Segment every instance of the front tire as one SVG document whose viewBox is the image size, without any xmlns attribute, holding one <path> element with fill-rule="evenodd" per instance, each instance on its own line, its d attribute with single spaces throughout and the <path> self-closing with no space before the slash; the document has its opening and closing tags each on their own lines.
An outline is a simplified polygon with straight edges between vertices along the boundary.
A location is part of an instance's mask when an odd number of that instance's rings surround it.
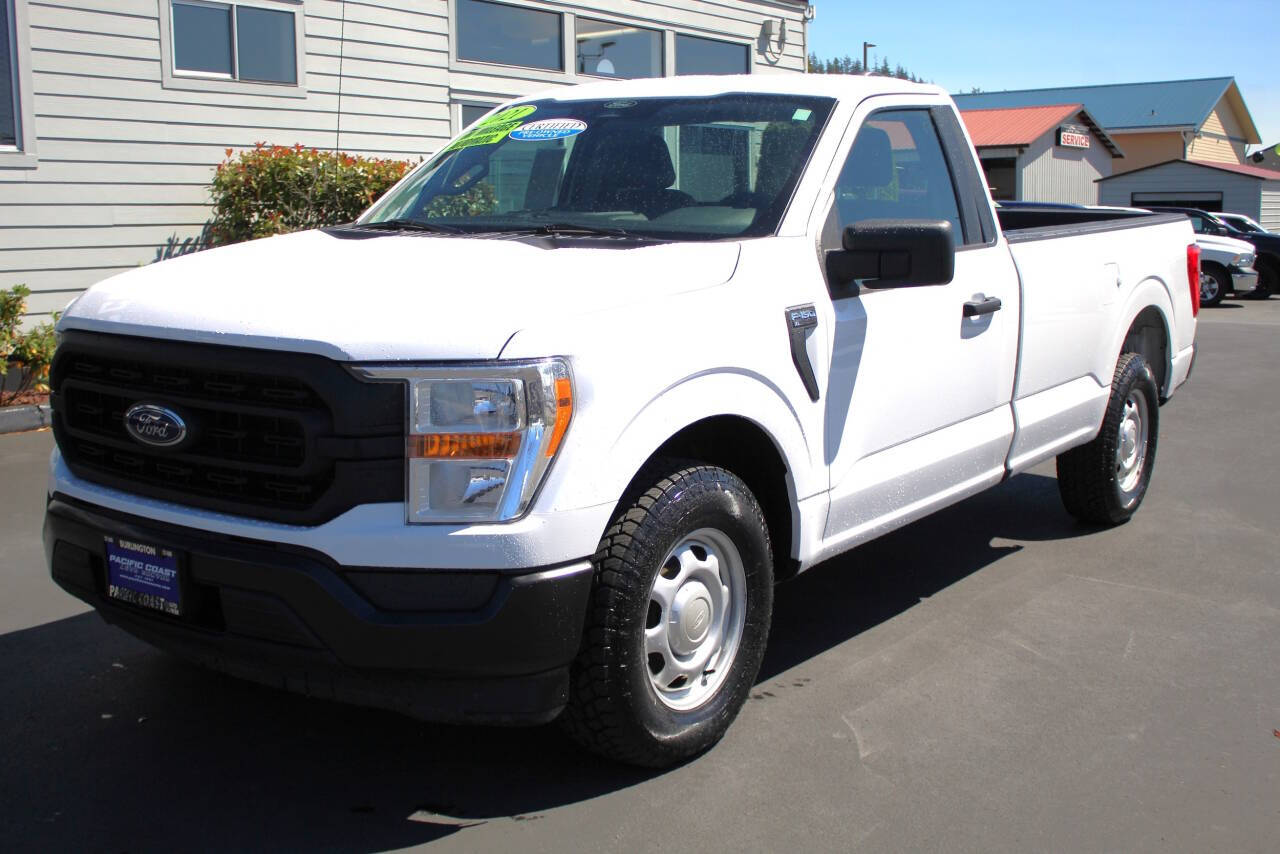
<svg viewBox="0 0 1280 854">
<path fill-rule="evenodd" d="M 770 540 L 763 513 L 755 497 L 737 476 L 719 467 L 663 461 L 645 470 L 639 489 L 626 499 L 594 555 L 595 577 L 582 649 L 571 670 L 570 700 L 560 722 L 568 734 L 587 749 L 617 761 L 652 767 L 666 767 L 702 752 L 718 742 L 741 709 L 758 674 L 771 621 L 773 580 Z"/>
<path fill-rule="evenodd" d="M 1122 354 L 1115 370 L 1110 397 L 1099 434 L 1089 443 L 1067 451 L 1057 457 L 1057 470 L 1060 495 L 1068 512 L 1082 521 L 1112 525 L 1126 522 L 1141 504 L 1149 485 L 1155 461 L 1158 431 L 1158 387 L 1151 368 L 1139 353 Z"/>
<path fill-rule="evenodd" d="M 1204 307 L 1213 307 L 1219 305 L 1225 297 L 1231 286 L 1230 278 L 1225 270 L 1215 267 L 1208 267 L 1202 270 L 1202 276 L 1200 286 L 1200 304 Z"/>
<path fill-rule="evenodd" d="M 1255 299 L 1265 300 L 1274 293 L 1280 292 L 1280 265 L 1273 261 L 1258 261 L 1255 265 L 1259 275 L 1257 286 L 1251 295 Z"/>
</svg>

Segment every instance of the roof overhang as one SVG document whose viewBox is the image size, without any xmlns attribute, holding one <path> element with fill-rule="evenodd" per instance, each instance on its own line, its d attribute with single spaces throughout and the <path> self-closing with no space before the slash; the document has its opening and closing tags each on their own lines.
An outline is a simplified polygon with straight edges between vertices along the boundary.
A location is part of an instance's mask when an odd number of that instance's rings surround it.
<svg viewBox="0 0 1280 854">
<path fill-rule="evenodd" d="M 1114 158 L 1122 158 L 1126 156 L 1109 134 L 1089 113 L 1086 109 L 1082 108 L 1078 113 L 1078 117 L 1099 139 L 1108 149 Z"/>
<path fill-rule="evenodd" d="M 1113 135 L 1135 134 L 1179 132 L 1191 132 L 1196 130 L 1196 126 L 1188 124 L 1186 125 L 1177 125 L 1150 127 L 1145 126 L 1127 127 L 1113 127 L 1108 130 Z"/>
<path fill-rule="evenodd" d="M 1220 164 L 1203 161 L 1196 161 L 1181 159 L 1172 159 L 1094 180 L 1099 182 L 1132 176 L 1138 173 L 1174 164 L 1183 164 L 1190 167 L 1208 169 L 1263 181 L 1280 180 L 1280 171 L 1276 172 L 1275 178 L 1259 173 L 1270 171 L 1258 167 L 1253 171 L 1247 172 L 1240 169 L 1231 168 L 1231 164 Z"/>
<path fill-rule="evenodd" d="M 1219 100 L 1226 99 L 1231 106 L 1240 123 L 1245 136 L 1245 142 L 1249 144 L 1261 144 L 1260 133 L 1249 111 L 1237 84 L 1233 78 L 1222 96 Z M 1202 126 L 1208 117 L 1207 113 L 1201 123 Z"/>
</svg>

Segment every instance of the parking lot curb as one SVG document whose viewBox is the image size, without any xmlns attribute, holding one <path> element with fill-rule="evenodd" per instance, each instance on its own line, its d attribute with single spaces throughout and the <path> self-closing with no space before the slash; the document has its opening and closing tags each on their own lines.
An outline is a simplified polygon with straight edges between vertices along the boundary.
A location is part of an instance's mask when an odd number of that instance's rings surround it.
<svg viewBox="0 0 1280 854">
<path fill-rule="evenodd" d="M 49 404 L 38 404 L 0 408 L 0 434 L 19 432 L 31 430 L 49 426 L 51 421 L 51 409 Z"/>
</svg>

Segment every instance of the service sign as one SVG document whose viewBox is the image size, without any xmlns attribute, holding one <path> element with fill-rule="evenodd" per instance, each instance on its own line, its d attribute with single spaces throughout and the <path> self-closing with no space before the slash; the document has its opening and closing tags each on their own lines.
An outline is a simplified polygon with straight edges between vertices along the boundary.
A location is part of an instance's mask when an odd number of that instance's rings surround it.
<svg viewBox="0 0 1280 854">
<path fill-rule="evenodd" d="M 1058 131 L 1058 142 L 1059 146 L 1086 149 L 1090 147 L 1090 134 L 1087 127 L 1076 124 L 1066 124 L 1061 126 Z"/>
</svg>

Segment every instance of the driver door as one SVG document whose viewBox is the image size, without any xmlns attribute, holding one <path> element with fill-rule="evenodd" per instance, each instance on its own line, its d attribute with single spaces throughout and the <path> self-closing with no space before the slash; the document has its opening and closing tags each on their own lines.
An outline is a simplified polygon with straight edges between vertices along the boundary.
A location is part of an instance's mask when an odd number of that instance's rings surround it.
<svg viewBox="0 0 1280 854">
<path fill-rule="evenodd" d="M 843 228 L 860 220 L 883 219 L 949 220 L 957 246 L 954 279 L 946 285 L 881 288 L 832 286 L 835 327 L 825 417 L 825 451 L 829 466 L 831 501 L 825 536 L 832 551 L 862 541 L 1000 481 L 1014 431 L 1011 403 L 1018 342 L 1019 306 L 1018 277 L 1006 245 L 997 239 L 988 208 L 984 221 L 975 199 L 986 205 L 985 194 L 967 198 L 955 192 L 982 193 L 968 149 L 954 150 L 964 138 L 949 107 L 874 110 L 862 123 L 839 176 L 824 235 L 824 251 L 839 251 Z M 966 305 L 984 307 L 984 313 L 966 317 Z"/>
</svg>

